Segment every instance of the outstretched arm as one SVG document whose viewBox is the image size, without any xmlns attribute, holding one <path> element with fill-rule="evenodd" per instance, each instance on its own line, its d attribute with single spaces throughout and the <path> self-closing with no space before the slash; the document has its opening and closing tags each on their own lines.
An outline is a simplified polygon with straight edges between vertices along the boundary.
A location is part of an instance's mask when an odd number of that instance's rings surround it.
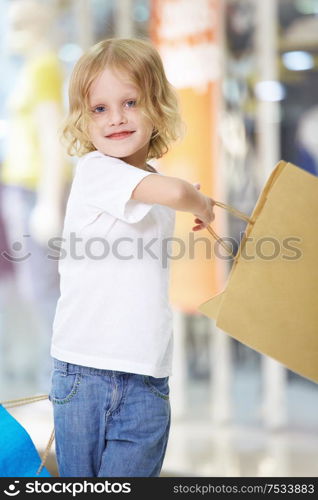
<svg viewBox="0 0 318 500">
<path fill-rule="evenodd" d="M 137 185 L 132 194 L 131 198 L 144 203 L 164 205 L 176 210 L 193 213 L 197 217 L 196 221 L 198 225 L 195 230 L 202 229 L 212 222 L 214 219 L 213 207 L 215 203 L 213 199 L 199 192 L 199 186 L 195 187 L 190 183 L 179 178 L 160 175 L 148 175 Z"/>
</svg>

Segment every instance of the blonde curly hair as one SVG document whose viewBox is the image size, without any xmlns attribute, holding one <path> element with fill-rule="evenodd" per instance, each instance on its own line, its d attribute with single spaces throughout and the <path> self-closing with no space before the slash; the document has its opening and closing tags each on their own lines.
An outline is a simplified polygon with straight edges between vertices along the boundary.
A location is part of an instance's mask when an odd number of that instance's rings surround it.
<svg viewBox="0 0 318 500">
<path fill-rule="evenodd" d="M 154 129 L 150 141 L 147 159 L 160 158 L 168 151 L 171 143 L 184 136 L 185 126 L 180 115 L 178 99 L 174 88 L 167 79 L 159 53 L 149 41 L 142 39 L 111 38 L 102 41 L 91 47 L 77 62 L 71 76 L 69 88 L 69 111 L 62 132 L 62 136 L 67 147 L 67 151 L 71 155 L 81 156 L 96 149 L 89 138 L 88 125 L 90 119 L 89 104 L 89 91 L 93 81 L 106 67 L 122 71 L 129 75 L 131 82 L 138 88 L 139 96 L 137 103 L 141 110 L 152 122 Z"/>
</svg>

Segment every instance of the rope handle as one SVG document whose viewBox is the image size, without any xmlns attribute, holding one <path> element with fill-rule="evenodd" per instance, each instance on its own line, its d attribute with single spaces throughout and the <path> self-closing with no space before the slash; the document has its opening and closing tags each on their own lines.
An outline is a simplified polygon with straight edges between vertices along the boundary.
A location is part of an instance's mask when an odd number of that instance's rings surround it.
<svg viewBox="0 0 318 500">
<path fill-rule="evenodd" d="M 50 397 L 47 395 L 38 395 L 40 396 L 35 396 L 17 399 L 4 401 L 0 402 L 0 404 L 6 408 L 11 408 L 20 406 L 48 399 Z M 35 475 L 39 475 L 45 465 L 55 437 L 55 431 L 53 427 L 48 443 L 46 447 L 39 467 Z"/>
<path fill-rule="evenodd" d="M 4 401 L 0 402 L 0 405 L 5 406 L 3 407 L 10 408 L 20 406 L 31 403 L 39 401 L 48 399 L 48 395 L 38 395 L 40 396 L 35 396 L 17 399 Z"/>
<path fill-rule="evenodd" d="M 43 455 L 41 463 L 36 473 L 36 475 L 39 475 L 44 467 L 48 457 L 50 451 L 54 440 L 55 438 L 55 429 L 53 428 L 47 445 Z"/>
<path fill-rule="evenodd" d="M 214 201 L 216 206 L 217 206 L 224 209 L 233 215 L 245 221 L 253 224 L 254 221 L 248 216 L 244 213 L 229 205 L 218 201 Z"/>
<path fill-rule="evenodd" d="M 226 210 L 234 216 L 243 220 L 251 224 L 254 224 L 254 220 L 242 212 L 231 206 L 221 202 L 217 201 L 215 201 L 215 205 Z M 236 258 L 235 257 L 230 246 L 226 244 L 223 240 L 213 229 L 210 225 L 207 225 L 207 229 L 212 236 L 228 253 L 232 258 Z"/>
</svg>

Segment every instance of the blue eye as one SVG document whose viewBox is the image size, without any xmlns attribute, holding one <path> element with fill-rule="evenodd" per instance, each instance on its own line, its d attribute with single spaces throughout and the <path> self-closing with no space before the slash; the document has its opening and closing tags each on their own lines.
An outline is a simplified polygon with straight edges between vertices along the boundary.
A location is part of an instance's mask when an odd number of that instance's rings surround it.
<svg viewBox="0 0 318 500">
<path fill-rule="evenodd" d="M 134 107 L 136 104 L 136 100 L 130 100 L 125 103 L 127 104 L 129 108 Z"/>
<path fill-rule="evenodd" d="M 105 107 L 103 106 L 98 106 L 92 110 L 94 111 L 92 112 L 97 113 L 101 113 L 105 111 Z"/>
</svg>

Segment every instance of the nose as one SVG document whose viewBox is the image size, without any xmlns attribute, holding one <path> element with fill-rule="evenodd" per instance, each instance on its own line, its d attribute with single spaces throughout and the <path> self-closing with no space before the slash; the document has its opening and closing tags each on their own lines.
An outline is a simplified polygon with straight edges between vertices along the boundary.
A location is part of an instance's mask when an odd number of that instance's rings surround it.
<svg viewBox="0 0 318 500">
<path fill-rule="evenodd" d="M 110 110 L 109 117 L 109 126 L 116 126 L 127 122 L 127 120 L 125 116 L 124 110 L 120 108 L 118 108 Z"/>
</svg>

